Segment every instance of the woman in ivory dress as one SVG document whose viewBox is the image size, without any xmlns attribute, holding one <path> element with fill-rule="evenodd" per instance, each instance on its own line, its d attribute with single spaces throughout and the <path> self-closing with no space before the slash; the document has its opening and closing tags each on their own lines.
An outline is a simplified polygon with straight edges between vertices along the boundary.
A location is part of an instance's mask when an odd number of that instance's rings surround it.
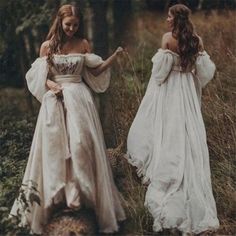
<svg viewBox="0 0 236 236">
<path fill-rule="evenodd" d="M 214 197 L 213 198 L 210 173 L 209 158 L 205 129 L 201 112 L 201 89 L 213 78 L 216 67 L 203 47 L 202 39 L 194 31 L 193 26 L 189 18 L 190 11 L 185 5 L 177 4 L 169 8 L 167 22 L 172 32 L 165 33 L 162 39 L 162 46 L 152 59 L 153 65 L 151 77 L 146 92 L 129 132 L 127 144 L 128 153 L 127 157 L 130 163 L 137 167 L 138 174 L 143 177 L 143 182 L 148 185 L 145 200 L 145 205 L 154 218 L 153 231 L 161 231 L 165 228 L 178 230 L 184 233 L 198 233 L 217 229 L 219 225 Z"/>
<path fill-rule="evenodd" d="M 125 214 L 120 202 L 119 193 L 114 183 L 110 166 L 106 154 L 106 149 L 99 117 L 91 93 L 90 89 L 96 92 L 103 92 L 109 87 L 110 74 L 108 69 L 123 48 L 118 48 L 113 55 L 104 61 L 98 56 L 91 53 L 88 42 L 82 37 L 80 25 L 81 16 L 77 7 L 70 5 L 64 5 L 59 10 L 47 38 L 48 40 L 41 45 L 40 56 L 32 65 L 26 76 L 28 87 L 32 94 L 41 102 L 41 106 L 31 148 L 28 162 L 24 176 L 22 187 L 29 205 L 25 206 L 24 201 L 18 197 L 15 202 L 10 214 L 21 216 L 20 226 L 29 225 L 33 233 L 42 234 L 44 225 L 48 222 L 51 210 L 57 205 L 65 202 L 68 207 L 78 209 L 83 206 L 93 208 L 96 214 L 100 232 L 111 233 L 118 230 L 118 221 L 125 220 Z M 34 197 L 38 194 L 39 200 Z"/>
</svg>

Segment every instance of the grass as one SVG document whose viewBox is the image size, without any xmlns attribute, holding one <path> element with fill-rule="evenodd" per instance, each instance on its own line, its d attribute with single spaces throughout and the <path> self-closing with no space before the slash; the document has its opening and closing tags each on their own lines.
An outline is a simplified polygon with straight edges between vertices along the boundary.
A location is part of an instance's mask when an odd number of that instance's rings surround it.
<svg viewBox="0 0 236 236">
<path fill-rule="evenodd" d="M 196 26 L 196 30 L 203 40 L 206 51 L 209 53 L 217 68 L 217 73 L 212 82 L 207 85 L 203 92 L 202 103 L 202 110 L 206 128 L 209 148 L 213 190 L 216 201 L 220 223 L 220 228 L 216 234 L 233 235 L 236 231 L 236 183 L 236 161 L 235 157 L 236 143 L 236 111 L 235 107 L 236 95 L 236 34 L 235 30 L 236 24 L 236 12 L 222 12 L 219 14 L 213 11 L 208 17 L 202 12 L 198 12 L 192 16 L 192 20 Z M 127 42 L 127 49 L 129 54 L 120 59 L 115 68 L 113 82 L 110 91 L 112 102 L 112 108 L 113 121 L 116 132 L 116 144 L 123 153 L 126 149 L 126 139 L 129 128 L 135 115 L 145 90 L 150 77 L 151 65 L 151 59 L 161 44 L 162 35 L 167 31 L 165 21 L 165 16 L 161 14 L 148 12 L 135 16 L 129 26 L 129 34 L 126 38 Z M 130 220 L 127 226 L 127 232 L 146 234 L 151 232 L 151 228 L 152 220 L 143 205 L 145 188 L 138 183 L 133 176 L 131 168 L 125 163 L 126 182 L 125 186 L 122 190 L 126 203 L 127 212 Z M 123 162 L 122 156 L 119 161 Z"/>
</svg>

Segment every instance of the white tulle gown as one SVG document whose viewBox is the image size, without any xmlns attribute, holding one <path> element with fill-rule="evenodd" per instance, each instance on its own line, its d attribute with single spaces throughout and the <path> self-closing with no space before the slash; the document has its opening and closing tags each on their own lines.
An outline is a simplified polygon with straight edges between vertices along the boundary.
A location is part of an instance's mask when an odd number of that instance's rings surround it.
<svg viewBox="0 0 236 236">
<path fill-rule="evenodd" d="M 201 112 L 201 89 L 214 77 L 215 66 L 205 51 L 199 53 L 195 65 L 194 71 L 182 72 L 180 65 L 179 55 L 169 50 L 159 49 L 152 59 L 153 65 L 152 73 L 146 93 L 142 101 L 135 118 L 129 131 L 127 145 L 128 153 L 127 157 L 130 163 L 137 167 L 138 174 L 143 177 L 143 182 L 148 184 L 145 200 L 145 206 L 148 208 L 154 219 L 153 230 L 160 231 L 164 228 L 176 228 L 185 233 L 199 233 L 206 230 L 213 230 L 218 228 L 219 224 L 217 217 L 216 204 L 212 193 L 212 189 L 210 173 L 209 158 L 205 129 Z"/>
<path fill-rule="evenodd" d="M 13 215 L 21 214 L 20 225 L 30 225 L 31 232 L 39 234 L 42 233 L 44 225 L 49 221 L 51 209 L 55 205 L 65 201 L 68 207 L 79 209 L 82 206 L 92 207 L 96 213 L 99 226 L 101 232 L 111 233 L 118 230 L 118 226 L 117 222 L 125 219 L 124 211 L 121 205 L 119 193 L 115 186 L 109 162 L 106 155 L 106 149 L 99 117 L 89 87 L 96 92 L 104 92 L 109 85 L 110 77 L 110 72 L 107 70 L 95 78 L 86 67 L 96 67 L 103 62 L 101 58 L 94 54 L 70 54 L 68 55 L 54 55 L 54 65 L 50 70 L 45 57 L 39 58 L 33 63 L 31 69 L 26 73 L 26 78 L 29 89 L 34 96 L 41 102 L 41 106 L 34 135 L 29 157 L 23 180 L 23 189 L 28 202 L 32 201 L 33 204 L 26 208 L 24 203 L 19 198 L 15 201 L 10 214 Z M 56 97 L 45 85 L 48 74 L 53 74 L 50 78 L 61 85 L 63 89 L 63 100 Z M 32 191 L 40 197 L 40 206 L 32 198 Z"/>
</svg>

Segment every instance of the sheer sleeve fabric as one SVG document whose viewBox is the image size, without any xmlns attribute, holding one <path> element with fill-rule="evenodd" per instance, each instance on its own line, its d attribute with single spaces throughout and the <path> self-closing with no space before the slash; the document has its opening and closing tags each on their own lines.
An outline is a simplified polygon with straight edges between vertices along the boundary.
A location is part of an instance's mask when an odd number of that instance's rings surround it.
<svg viewBox="0 0 236 236">
<path fill-rule="evenodd" d="M 46 82 L 49 69 L 48 66 L 47 62 L 45 57 L 41 58 L 37 58 L 31 66 L 31 67 L 26 74 L 26 79 L 29 91 L 36 97 L 38 101 L 42 102 L 43 97 L 44 95 L 48 90 L 48 88 L 46 86 Z"/>
<path fill-rule="evenodd" d="M 159 49 L 157 53 L 153 56 L 152 60 L 153 66 L 152 71 L 151 78 L 155 79 L 158 83 L 160 85 L 163 83 L 168 76 L 172 68 L 173 64 L 173 55 L 167 50 Z"/>
<path fill-rule="evenodd" d="M 214 76 L 216 68 L 215 65 L 210 58 L 206 51 L 204 51 L 198 54 L 200 55 L 197 58 L 195 66 L 196 70 L 195 73 L 199 81 L 201 88 L 205 87 L 206 85 Z"/>
<path fill-rule="evenodd" d="M 89 68 L 95 68 L 102 64 L 103 62 L 102 58 L 101 57 L 91 53 L 92 54 L 85 54 L 85 65 L 82 74 L 83 77 L 86 82 L 94 92 L 101 93 L 106 91 L 109 86 L 110 82 L 110 70 L 108 69 L 103 72 L 97 76 L 94 76 L 89 70 Z"/>
</svg>

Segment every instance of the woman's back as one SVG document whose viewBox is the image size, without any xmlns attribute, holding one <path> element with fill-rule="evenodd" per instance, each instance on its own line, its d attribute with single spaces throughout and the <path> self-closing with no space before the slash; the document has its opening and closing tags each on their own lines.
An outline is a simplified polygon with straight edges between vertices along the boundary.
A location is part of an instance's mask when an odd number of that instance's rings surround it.
<svg viewBox="0 0 236 236">
<path fill-rule="evenodd" d="M 174 38 L 172 32 L 168 32 L 164 34 L 162 38 L 162 46 L 161 44 L 162 49 L 168 49 L 178 54 L 180 53 L 179 50 L 178 41 L 175 36 Z M 197 36 L 199 40 L 199 52 L 200 52 L 204 50 L 203 42 L 200 36 Z"/>
</svg>

